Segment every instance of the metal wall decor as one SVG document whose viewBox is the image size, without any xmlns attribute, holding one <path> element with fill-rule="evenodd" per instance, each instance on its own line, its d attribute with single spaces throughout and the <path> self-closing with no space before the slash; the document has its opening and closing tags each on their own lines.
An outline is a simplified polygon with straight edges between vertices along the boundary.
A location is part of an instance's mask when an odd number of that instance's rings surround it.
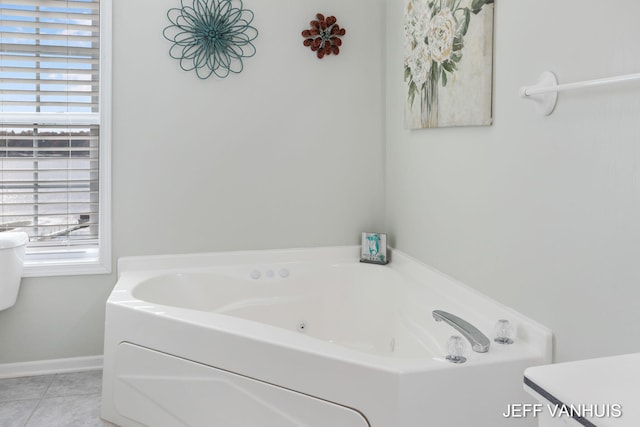
<svg viewBox="0 0 640 427">
<path fill-rule="evenodd" d="M 240 73 L 243 69 L 243 58 L 255 56 L 256 50 L 252 42 L 258 35 L 257 29 L 251 26 L 254 16 L 252 10 L 244 9 L 242 0 L 181 0 L 181 7 L 169 9 L 167 16 L 172 25 L 167 26 L 163 32 L 164 37 L 173 43 L 169 51 L 171 57 L 180 61 L 181 68 L 186 71 L 196 71 L 197 76 L 201 79 L 207 79 L 213 74 L 220 78 L 225 78 L 231 73 Z"/>
<path fill-rule="evenodd" d="M 303 45 L 311 48 L 311 50 L 316 52 L 318 58 L 321 59 L 326 55 L 334 54 L 338 56 L 342 42 L 340 37 L 345 35 L 346 30 L 338 25 L 335 16 L 330 16 L 326 17 L 320 13 L 316 13 L 317 20 L 312 20 L 310 23 L 311 28 L 302 31 L 302 35 L 305 39 Z"/>
</svg>

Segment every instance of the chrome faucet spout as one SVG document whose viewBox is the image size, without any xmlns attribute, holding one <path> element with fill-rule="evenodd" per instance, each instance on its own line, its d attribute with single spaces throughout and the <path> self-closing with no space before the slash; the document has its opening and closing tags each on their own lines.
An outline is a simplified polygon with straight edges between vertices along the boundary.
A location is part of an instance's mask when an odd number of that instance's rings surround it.
<svg viewBox="0 0 640 427">
<path fill-rule="evenodd" d="M 444 321 L 461 333 L 470 343 L 473 351 L 481 353 L 488 352 L 490 345 L 490 339 L 474 326 L 463 319 L 457 316 L 442 310 L 434 310 L 432 313 L 435 320 L 438 321 Z"/>
</svg>

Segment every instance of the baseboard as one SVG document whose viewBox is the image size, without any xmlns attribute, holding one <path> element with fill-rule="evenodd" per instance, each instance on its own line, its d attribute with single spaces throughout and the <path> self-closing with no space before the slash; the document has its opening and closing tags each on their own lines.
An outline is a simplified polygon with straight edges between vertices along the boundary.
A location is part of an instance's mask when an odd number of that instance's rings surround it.
<svg viewBox="0 0 640 427">
<path fill-rule="evenodd" d="M 103 369 L 103 356 L 91 356 L 89 357 L 83 357 L 37 361 L 14 363 L 0 364 L 0 379 L 40 375 L 74 372 Z"/>
</svg>

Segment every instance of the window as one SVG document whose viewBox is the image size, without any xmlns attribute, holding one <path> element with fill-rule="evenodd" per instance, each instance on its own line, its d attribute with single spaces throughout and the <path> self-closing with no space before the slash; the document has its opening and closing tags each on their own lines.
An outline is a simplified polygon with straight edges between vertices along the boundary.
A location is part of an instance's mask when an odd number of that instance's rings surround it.
<svg viewBox="0 0 640 427">
<path fill-rule="evenodd" d="M 110 112 L 108 84 L 110 80 L 110 57 L 109 36 L 110 0 L 2 0 L 0 7 L 0 231 L 25 231 L 30 235 L 25 266 L 27 275 L 76 274 L 110 271 L 109 195 L 110 191 L 109 160 Z"/>
</svg>

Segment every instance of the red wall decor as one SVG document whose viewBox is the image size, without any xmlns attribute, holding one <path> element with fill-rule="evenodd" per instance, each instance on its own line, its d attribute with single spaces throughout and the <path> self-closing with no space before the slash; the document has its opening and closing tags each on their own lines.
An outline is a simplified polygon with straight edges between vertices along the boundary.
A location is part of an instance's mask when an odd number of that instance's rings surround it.
<svg viewBox="0 0 640 427">
<path fill-rule="evenodd" d="M 339 54 L 342 41 L 340 37 L 345 35 L 346 30 L 338 25 L 335 16 L 330 16 L 326 17 L 320 13 L 316 13 L 317 20 L 312 20 L 310 23 L 311 28 L 302 31 L 302 35 L 305 39 L 303 45 L 311 48 L 311 50 L 316 52 L 318 58 L 321 59 L 326 55 L 334 54 L 335 55 Z"/>
</svg>

